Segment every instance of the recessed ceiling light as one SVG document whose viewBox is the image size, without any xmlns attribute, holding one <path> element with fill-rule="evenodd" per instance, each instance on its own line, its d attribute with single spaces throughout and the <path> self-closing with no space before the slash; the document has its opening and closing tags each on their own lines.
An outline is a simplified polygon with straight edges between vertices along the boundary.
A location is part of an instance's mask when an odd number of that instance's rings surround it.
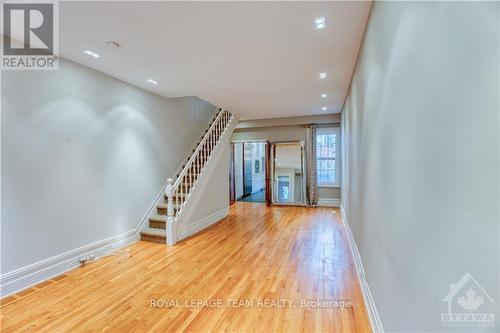
<svg viewBox="0 0 500 333">
<path fill-rule="evenodd" d="M 319 73 L 319 78 L 322 79 L 326 79 L 327 77 L 327 73 L 325 72 L 321 72 L 323 73 Z"/>
<path fill-rule="evenodd" d="M 322 110 L 325 111 L 327 110 L 327 107 L 322 107 Z"/>
<path fill-rule="evenodd" d="M 152 83 L 150 84 L 157 85 L 158 83 L 158 82 L 152 79 L 148 79 L 147 82 Z"/>
<path fill-rule="evenodd" d="M 322 29 L 326 27 L 326 18 L 324 17 L 318 17 L 314 19 L 314 25 L 317 30 Z"/>
<path fill-rule="evenodd" d="M 86 49 L 87 50 L 82 51 L 86 54 L 91 56 L 95 58 L 99 58 L 100 57 L 99 54 L 96 53 L 90 50 Z"/>
<path fill-rule="evenodd" d="M 327 98 L 327 94 L 323 93 L 322 95 L 321 93 L 321 98 Z"/>
<path fill-rule="evenodd" d="M 105 45 L 109 47 L 114 48 L 116 49 L 120 47 L 120 44 L 114 41 L 110 40 L 111 41 L 106 41 Z"/>
</svg>

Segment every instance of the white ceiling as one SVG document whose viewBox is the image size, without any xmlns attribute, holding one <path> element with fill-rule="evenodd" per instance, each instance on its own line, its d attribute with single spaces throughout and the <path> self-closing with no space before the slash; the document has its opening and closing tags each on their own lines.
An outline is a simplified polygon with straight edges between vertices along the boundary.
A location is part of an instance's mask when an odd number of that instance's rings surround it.
<svg viewBox="0 0 500 333">
<path fill-rule="evenodd" d="M 60 55 L 134 85 L 166 97 L 195 95 L 238 114 L 243 119 L 270 118 L 340 112 L 348 87 L 370 8 L 371 2 L 141 2 L 61 2 L 59 7 L 60 17 Z M 321 30 L 314 30 L 313 19 L 320 16 L 327 17 L 327 27 Z M 84 54 L 83 49 L 91 49 L 102 56 L 96 59 Z M 107 40 L 114 40 L 122 46 L 116 49 L 104 46 Z M 328 78 L 322 82 L 318 77 L 318 72 L 328 72 Z M 147 82 L 148 77 L 159 82 L 156 87 Z M 320 93 L 327 93 L 329 98 L 321 99 Z M 328 111 L 321 111 L 324 105 Z"/>
</svg>

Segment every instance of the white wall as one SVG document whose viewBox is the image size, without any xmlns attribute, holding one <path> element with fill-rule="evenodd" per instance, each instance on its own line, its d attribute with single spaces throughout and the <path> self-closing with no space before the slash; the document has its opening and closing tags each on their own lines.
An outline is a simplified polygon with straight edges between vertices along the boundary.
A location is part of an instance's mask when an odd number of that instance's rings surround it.
<svg viewBox="0 0 500 333">
<path fill-rule="evenodd" d="M 500 3 L 426 2 L 375 2 L 348 98 L 343 111 L 343 139 L 342 202 L 363 262 L 367 279 L 386 332 L 445 331 L 441 324 L 441 313 L 447 313 L 447 305 L 442 300 L 448 292 L 450 283 L 455 283 L 468 271 L 494 299 L 494 305 L 487 302 L 478 311 L 482 313 L 497 312 L 495 328 L 470 329 L 461 331 L 499 331 L 499 314 L 499 201 L 500 166 L 499 161 L 499 59 Z"/>
<path fill-rule="evenodd" d="M 2 76 L 2 220 L 1 249 L 2 255 L 1 272 L 5 273 L 135 228 L 166 181 L 173 173 L 180 160 L 206 127 L 215 107 L 195 97 L 178 98 L 167 100 L 76 64 L 62 60 L 58 71 L 3 71 Z"/>
</svg>

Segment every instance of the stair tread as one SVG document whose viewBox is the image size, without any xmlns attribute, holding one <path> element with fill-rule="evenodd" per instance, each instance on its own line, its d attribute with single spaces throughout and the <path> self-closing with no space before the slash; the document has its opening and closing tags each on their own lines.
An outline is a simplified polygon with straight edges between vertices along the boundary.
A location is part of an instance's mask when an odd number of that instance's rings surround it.
<svg viewBox="0 0 500 333">
<path fill-rule="evenodd" d="M 160 215 L 154 214 L 156 215 L 151 215 L 149 218 L 150 221 L 165 222 L 166 222 L 167 218 L 167 215 Z"/>
<path fill-rule="evenodd" d="M 165 229 L 161 229 L 148 227 L 141 231 L 141 234 L 153 236 L 159 236 L 166 237 L 166 233 Z"/>
</svg>

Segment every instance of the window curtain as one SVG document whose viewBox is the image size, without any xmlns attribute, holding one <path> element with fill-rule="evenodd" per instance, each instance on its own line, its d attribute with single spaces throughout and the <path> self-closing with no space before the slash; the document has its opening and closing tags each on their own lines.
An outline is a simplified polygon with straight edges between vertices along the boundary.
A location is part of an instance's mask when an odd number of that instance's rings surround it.
<svg viewBox="0 0 500 333">
<path fill-rule="evenodd" d="M 306 186 L 307 204 L 310 206 L 317 206 L 318 204 L 319 193 L 318 193 L 317 170 L 317 158 L 316 160 L 317 152 L 316 154 L 317 146 L 317 140 L 316 136 L 317 132 L 317 124 L 311 124 L 306 130 Z"/>
</svg>

